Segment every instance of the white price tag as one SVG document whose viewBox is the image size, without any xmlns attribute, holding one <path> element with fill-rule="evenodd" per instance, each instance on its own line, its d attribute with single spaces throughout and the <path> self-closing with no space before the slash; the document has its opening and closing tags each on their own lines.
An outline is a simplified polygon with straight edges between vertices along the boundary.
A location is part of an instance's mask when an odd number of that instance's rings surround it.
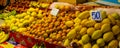
<svg viewBox="0 0 120 48">
<path fill-rule="evenodd" d="M 91 16 L 93 20 L 99 21 L 103 20 L 102 19 L 100 11 L 96 10 L 92 10 L 90 13 Z"/>
<path fill-rule="evenodd" d="M 58 14 L 59 10 L 60 9 L 53 8 L 50 13 L 51 14 L 55 16 Z"/>
</svg>

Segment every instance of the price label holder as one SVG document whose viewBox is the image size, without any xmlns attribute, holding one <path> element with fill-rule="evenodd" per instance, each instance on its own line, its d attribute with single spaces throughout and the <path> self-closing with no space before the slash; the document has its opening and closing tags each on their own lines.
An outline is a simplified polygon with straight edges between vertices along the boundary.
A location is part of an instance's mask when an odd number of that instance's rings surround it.
<svg viewBox="0 0 120 48">
<path fill-rule="evenodd" d="M 97 10 L 93 10 L 90 12 L 90 16 L 91 16 L 93 20 L 97 21 L 101 21 L 102 19 L 101 12 Z"/>
<path fill-rule="evenodd" d="M 53 8 L 52 9 L 50 13 L 51 14 L 55 16 L 57 16 L 57 15 L 59 11 L 59 9 Z"/>
</svg>

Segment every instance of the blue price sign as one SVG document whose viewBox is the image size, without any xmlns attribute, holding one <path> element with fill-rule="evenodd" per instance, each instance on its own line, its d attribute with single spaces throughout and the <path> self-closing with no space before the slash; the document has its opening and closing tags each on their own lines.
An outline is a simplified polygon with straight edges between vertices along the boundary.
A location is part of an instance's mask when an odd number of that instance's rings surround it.
<svg viewBox="0 0 120 48">
<path fill-rule="evenodd" d="M 100 11 L 91 11 L 91 13 L 90 13 L 93 20 L 99 21 L 102 20 Z"/>
</svg>

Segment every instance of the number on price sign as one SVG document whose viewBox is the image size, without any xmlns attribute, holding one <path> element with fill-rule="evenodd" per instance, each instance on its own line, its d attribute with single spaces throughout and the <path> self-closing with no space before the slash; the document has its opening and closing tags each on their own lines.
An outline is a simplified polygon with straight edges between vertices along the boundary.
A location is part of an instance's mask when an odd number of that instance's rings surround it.
<svg viewBox="0 0 120 48">
<path fill-rule="evenodd" d="M 98 21 L 102 20 L 100 11 L 91 11 L 91 13 L 90 13 L 92 17 L 92 19 Z"/>
</svg>

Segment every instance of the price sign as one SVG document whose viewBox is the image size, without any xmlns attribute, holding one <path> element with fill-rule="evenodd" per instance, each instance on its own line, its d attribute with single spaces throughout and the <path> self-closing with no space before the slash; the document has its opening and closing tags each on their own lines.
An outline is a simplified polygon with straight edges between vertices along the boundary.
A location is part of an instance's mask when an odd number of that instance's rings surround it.
<svg viewBox="0 0 120 48">
<path fill-rule="evenodd" d="M 51 14 L 55 16 L 58 14 L 59 10 L 60 9 L 53 8 L 50 13 Z"/>
<path fill-rule="evenodd" d="M 99 21 L 103 20 L 102 19 L 100 11 L 91 11 L 90 14 L 93 20 Z"/>
</svg>

